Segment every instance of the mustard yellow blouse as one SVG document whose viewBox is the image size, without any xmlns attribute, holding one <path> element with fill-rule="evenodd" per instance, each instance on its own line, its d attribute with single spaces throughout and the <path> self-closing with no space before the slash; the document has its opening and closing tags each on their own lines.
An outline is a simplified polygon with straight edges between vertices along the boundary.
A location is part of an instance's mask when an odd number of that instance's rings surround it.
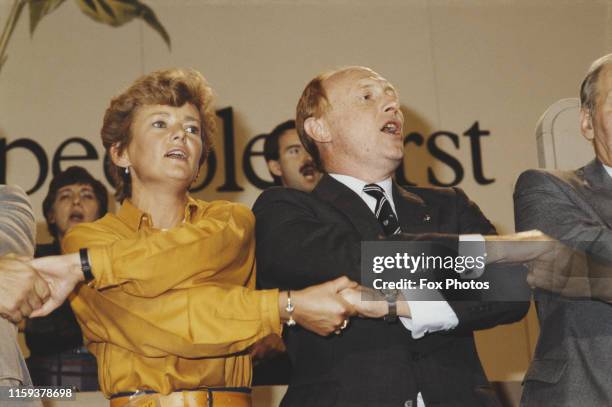
<svg viewBox="0 0 612 407">
<path fill-rule="evenodd" d="M 71 253 L 87 247 L 95 281 L 78 287 L 70 302 L 83 331 L 87 348 L 97 357 L 100 386 L 107 397 L 115 393 L 148 389 L 167 394 L 174 390 L 204 387 L 248 387 L 251 383 L 252 368 L 250 356 L 244 350 L 261 338 L 271 333 L 280 334 L 281 326 L 278 308 L 278 290 L 255 291 L 254 218 L 250 210 L 238 204 L 222 201 L 206 202 L 189 198 L 185 211 L 185 222 L 180 226 L 164 231 L 152 227 L 150 216 L 142 212 L 126 200 L 117 215 L 109 214 L 94 223 L 76 225 L 63 240 L 64 253 Z"/>
</svg>

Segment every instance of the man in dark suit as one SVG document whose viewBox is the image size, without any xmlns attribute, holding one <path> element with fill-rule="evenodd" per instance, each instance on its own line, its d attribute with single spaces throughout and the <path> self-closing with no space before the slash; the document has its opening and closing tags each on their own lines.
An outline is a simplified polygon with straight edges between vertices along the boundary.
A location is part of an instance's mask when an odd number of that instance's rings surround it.
<svg viewBox="0 0 612 407">
<path fill-rule="evenodd" d="M 263 192 L 255 204 L 258 276 L 262 286 L 296 289 L 344 275 L 361 282 L 360 270 L 361 240 L 376 240 L 383 234 L 389 239 L 409 240 L 442 239 L 457 246 L 460 240 L 483 240 L 482 235 L 495 233 L 494 227 L 460 189 L 404 188 L 392 182 L 391 176 L 403 158 L 403 119 L 396 90 L 383 78 L 368 68 L 350 67 L 320 75 L 307 85 L 297 106 L 297 127 L 302 143 L 325 174 L 311 194 L 284 188 L 273 188 Z M 281 406 L 397 407 L 402 406 L 488 406 L 499 405 L 483 372 L 475 347 L 473 331 L 519 320 L 527 312 L 528 302 L 512 302 L 445 301 L 441 296 L 439 301 L 406 301 L 396 302 L 397 298 L 362 303 L 360 313 L 371 318 L 354 319 L 341 335 L 325 338 L 298 328 L 287 329 L 287 345 L 293 368 L 290 386 Z M 393 320 L 396 307 L 402 323 L 389 323 L 379 318 L 387 314 L 387 320 Z M 499 261 L 491 250 L 488 261 Z"/>
<path fill-rule="evenodd" d="M 530 274 L 530 283 L 536 287 L 534 293 L 541 330 L 534 359 L 525 377 L 521 406 L 612 406 L 612 357 L 609 352 L 612 347 L 612 307 L 604 301 L 612 300 L 611 268 L 612 256 L 612 53 L 594 61 L 581 85 L 580 94 L 581 101 L 580 124 L 582 135 L 594 145 L 595 159 L 577 171 L 556 171 L 530 170 L 522 173 L 514 190 L 516 230 L 538 229 L 575 249 L 574 255 L 559 263 L 557 268 L 544 270 L 536 268 Z"/>
</svg>

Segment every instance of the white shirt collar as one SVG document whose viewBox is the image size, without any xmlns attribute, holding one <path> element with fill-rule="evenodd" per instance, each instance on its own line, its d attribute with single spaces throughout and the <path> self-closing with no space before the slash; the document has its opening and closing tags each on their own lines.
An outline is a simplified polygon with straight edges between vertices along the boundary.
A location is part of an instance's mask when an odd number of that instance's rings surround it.
<svg viewBox="0 0 612 407">
<path fill-rule="evenodd" d="M 348 175 L 329 173 L 330 176 L 346 186 L 362 198 L 362 199 L 374 214 L 376 203 L 376 199 L 363 191 L 364 186 L 368 184 L 368 183 L 357 178 Z M 390 203 L 394 212 L 396 212 L 392 192 L 392 178 L 388 177 L 386 180 L 375 183 L 384 189 L 387 199 Z"/>
</svg>

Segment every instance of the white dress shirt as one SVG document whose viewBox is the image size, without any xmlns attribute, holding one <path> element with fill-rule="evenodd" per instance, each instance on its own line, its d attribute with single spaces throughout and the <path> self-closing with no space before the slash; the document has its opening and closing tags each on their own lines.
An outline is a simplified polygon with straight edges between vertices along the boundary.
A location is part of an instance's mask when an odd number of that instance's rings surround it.
<svg viewBox="0 0 612 407">
<path fill-rule="evenodd" d="M 453 310 L 440 294 L 440 301 L 409 301 L 410 292 L 406 289 L 403 294 L 407 300 L 411 313 L 411 317 L 400 317 L 400 320 L 406 329 L 410 330 L 414 339 L 422 338 L 426 333 L 454 329 L 458 324 L 458 318 Z M 329 175 L 346 186 L 358 195 L 374 214 L 377 200 L 362 190 L 368 183 L 351 176 L 331 173 Z M 459 236 L 459 256 L 465 256 L 469 255 L 476 257 L 485 253 L 484 236 L 477 234 L 464 234 Z M 392 192 L 392 181 L 390 177 L 382 181 L 376 183 L 384 190 L 386 197 L 398 219 Z M 463 274 L 461 278 L 478 278 L 485 268 L 479 268 Z M 417 396 L 417 407 L 426 407 L 420 391 Z M 606 167 L 607 172 L 612 176 L 612 168 Z M 468 245 L 461 245 L 462 242 L 472 242 Z M 473 244 L 480 241 L 480 245 Z"/>
<path fill-rule="evenodd" d="M 426 333 L 452 329 L 457 326 L 458 322 L 457 316 L 447 302 L 443 300 L 441 295 L 439 301 L 410 301 L 409 291 L 404 291 L 404 295 L 407 299 L 411 312 L 411 318 L 404 317 L 400 317 L 402 324 L 410 331 L 413 338 L 416 339 L 422 338 Z M 350 176 L 338 174 L 328 174 L 349 188 L 357 194 L 367 205 L 374 214 L 377 200 L 362 190 L 368 183 Z M 388 178 L 376 184 L 382 187 L 393 210 L 397 214 L 392 192 L 392 179 Z"/>
</svg>

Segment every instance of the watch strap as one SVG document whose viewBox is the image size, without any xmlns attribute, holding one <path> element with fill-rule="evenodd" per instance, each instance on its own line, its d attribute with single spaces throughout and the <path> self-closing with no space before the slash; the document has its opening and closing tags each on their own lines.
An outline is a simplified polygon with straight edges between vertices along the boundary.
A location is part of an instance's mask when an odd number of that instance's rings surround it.
<svg viewBox="0 0 612 407">
<path fill-rule="evenodd" d="M 398 317 L 397 314 L 397 303 L 395 299 L 391 299 L 387 298 L 388 307 L 388 311 L 387 315 L 384 316 L 384 320 L 389 323 L 394 323 L 396 322 Z"/>
<path fill-rule="evenodd" d="M 85 281 L 86 282 L 92 281 L 94 278 L 94 276 L 91 270 L 91 266 L 89 262 L 88 251 L 86 248 L 80 248 L 79 252 L 81 267 Z"/>
</svg>

